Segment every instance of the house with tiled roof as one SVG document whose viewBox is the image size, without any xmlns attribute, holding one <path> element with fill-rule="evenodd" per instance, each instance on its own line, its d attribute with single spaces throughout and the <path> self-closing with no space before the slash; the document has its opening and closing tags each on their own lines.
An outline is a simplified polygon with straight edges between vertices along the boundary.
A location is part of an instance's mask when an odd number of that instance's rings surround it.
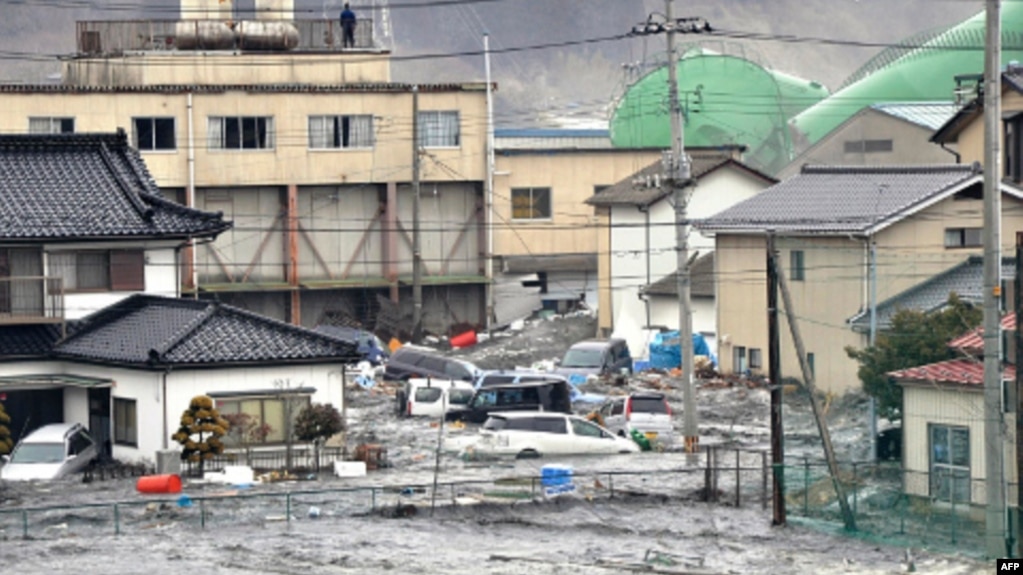
<svg viewBox="0 0 1023 575">
<path fill-rule="evenodd" d="M 587 198 L 586 203 L 595 207 L 599 219 L 603 222 L 597 244 L 600 293 L 598 326 L 604 334 L 626 338 L 634 357 L 645 357 L 652 335 L 662 328 L 677 330 L 679 321 L 677 288 L 666 285 L 678 270 L 673 191 L 662 178 L 662 163 L 658 161 Z M 755 195 L 777 181 L 741 161 L 742 146 L 710 149 L 691 148 L 686 150 L 691 158 L 691 180 L 684 193 L 688 196 L 687 215 L 690 219 L 705 218 Z M 693 293 L 693 331 L 703 334 L 713 350 L 716 330 L 713 297 L 706 297 L 706 290 Z M 690 232 L 688 251 L 698 259 L 714 252 L 714 241 Z M 707 283 L 696 276 L 697 272 L 710 270 L 705 266 L 695 269 L 690 264 L 691 285 L 698 286 Z"/>
<path fill-rule="evenodd" d="M 888 376 L 903 389 L 902 429 L 904 488 L 907 494 L 939 501 L 970 505 L 984 505 L 986 501 L 986 456 L 991 447 L 985 444 L 983 328 L 979 327 L 949 342 L 948 346 L 956 352 L 956 357 L 945 361 L 889 372 Z M 1005 414 L 1006 439 L 1003 446 L 1007 475 L 1005 479 L 1010 485 L 1016 483 L 1014 414 L 1009 409 Z M 1013 363 L 1007 362 L 1002 365 L 1002 381 L 1006 387 L 1015 385 L 1016 369 Z M 1015 313 L 1008 313 L 1001 320 L 1002 332 L 1011 333 L 1016 329 Z"/>
<path fill-rule="evenodd" d="M 897 306 L 895 296 L 903 296 L 905 302 L 930 279 L 945 273 L 945 283 L 935 282 L 916 306 L 942 305 L 950 291 L 960 291 L 956 268 L 982 252 L 983 204 L 982 200 L 983 174 L 977 165 L 938 165 L 932 166 L 854 167 L 805 166 L 800 173 L 731 208 L 695 224 L 701 233 L 714 238 L 720 368 L 726 372 L 751 371 L 766 374 L 767 327 L 766 250 L 768 233 L 773 234 L 779 262 L 790 289 L 794 310 L 818 388 L 837 393 L 860 388 L 856 362 L 848 357 L 845 347 L 865 348 L 869 339 L 869 315 L 872 308 L 880 312 L 877 317 L 888 317 Z M 1023 192 L 1011 184 L 1002 184 L 1003 210 L 1002 226 L 1003 250 L 1009 254 L 1015 234 L 1023 229 Z M 784 313 L 781 317 L 781 370 L 784 377 L 803 379 Z"/>
<path fill-rule="evenodd" d="M 268 424 L 285 396 L 303 402 L 340 403 L 343 364 L 355 359 L 355 344 L 214 302 L 180 299 L 181 252 L 196 242 L 210 242 L 232 225 L 219 214 L 186 207 L 164 198 L 124 132 L 107 134 L 0 135 L 0 401 L 4 402 L 15 438 L 47 423 L 82 422 L 104 447 L 105 454 L 123 460 L 153 460 L 157 451 L 168 448 L 171 429 L 193 395 L 214 394 L 222 411 L 252 411 Z M 283 419 L 275 426 L 278 436 L 283 430 Z"/>
<path fill-rule="evenodd" d="M 866 107 L 850 117 L 812 145 L 803 150 L 786 166 L 779 171 L 777 177 L 783 180 L 798 174 L 803 165 L 912 165 L 945 164 L 956 161 L 956 152 L 953 146 L 947 148 L 931 141 L 932 135 L 959 110 L 959 106 L 952 102 L 880 102 Z"/>
</svg>

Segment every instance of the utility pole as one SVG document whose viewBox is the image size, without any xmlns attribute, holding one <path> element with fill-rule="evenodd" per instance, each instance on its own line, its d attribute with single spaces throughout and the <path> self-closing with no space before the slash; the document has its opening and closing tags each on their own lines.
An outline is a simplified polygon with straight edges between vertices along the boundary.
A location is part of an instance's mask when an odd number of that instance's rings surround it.
<svg viewBox="0 0 1023 575">
<path fill-rule="evenodd" d="M 1013 305 L 1016 321 L 1016 328 L 1014 332 L 1015 356 L 1014 360 L 1015 368 L 1015 423 L 1016 443 L 1015 448 L 1017 481 L 1019 485 L 1019 478 L 1023 478 L 1023 418 L 1023 368 L 1023 331 L 1021 331 L 1021 319 L 1023 315 L 1023 266 L 1019 263 L 1023 261 L 1023 232 L 1017 232 L 1016 239 L 1016 272 Z M 1012 525 L 1016 528 L 1010 532 L 1016 534 L 1015 539 L 1017 543 L 1017 551 L 1014 557 L 1023 557 L 1023 537 L 1020 536 L 1023 505 L 1023 489 L 1017 488 L 1017 496 L 1015 520 Z"/>
<path fill-rule="evenodd" d="M 486 268 L 485 273 L 487 281 L 486 292 L 486 325 L 491 336 L 496 319 L 494 296 L 494 213 L 493 209 L 494 191 L 495 150 L 493 116 L 493 106 L 489 42 L 489 34 L 485 32 L 483 38 L 484 44 L 487 118 L 486 200 L 486 237 L 487 241 L 486 250 Z"/>
<path fill-rule="evenodd" d="M 413 85 L 412 90 L 413 102 L 412 108 L 413 124 L 412 145 L 413 149 L 412 160 L 413 202 L 413 327 L 411 336 L 413 343 L 420 343 L 422 335 L 422 264 L 420 218 L 420 165 L 418 112 L 419 108 L 418 93 L 418 85 Z"/>
<path fill-rule="evenodd" d="M 992 558 L 1007 557 L 1010 552 L 1006 537 L 1006 511 L 1004 460 L 1004 423 L 1001 405 L 1002 399 L 1000 310 L 1001 288 L 1001 206 L 1000 189 L 1001 167 L 1000 147 L 1001 111 L 1001 74 L 1000 55 L 1001 49 L 1000 0 L 986 0 L 986 31 L 984 85 L 984 239 L 983 243 L 984 257 L 983 339 L 984 359 L 984 429 L 986 493 L 985 534 L 987 555 Z"/>
<path fill-rule="evenodd" d="M 771 410 L 770 414 L 771 434 L 771 447 L 773 476 L 772 493 L 773 525 L 778 526 L 785 525 L 787 521 L 784 488 L 784 453 L 782 409 L 783 403 L 783 391 L 780 360 L 780 332 L 778 322 L 778 299 L 777 254 L 774 243 L 774 234 L 769 231 L 767 237 L 767 289 L 769 342 L 768 348 L 769 375 Z"/>
<path fill-rule="evenodd" d="M 784 274 L 776 272 L 775 276 L 780 286 L 785 307 L 786 316 L 799 361 L 804 383 L 812 408 L 821 438 L 829 471 L 847 531 L 856 531 L 855 519 L 839 477 L 839 471 L 832 444 L 829 431 L 819 404 L 813 374 L 808 362 L 804 345 L 787 283 Z"/>
<path fill-rule="evenodd" d="M 684 408 L 684 432 L 686 453 L 693 454 L 699 452 L 699 436 L 694 387 L 692 328 L 688 243 L 689 228 L 687 213 L 687 197 L 686 190 L 690 182 L 690 165 L 684 149 L 684 127 L 681 106 L 679 100 L 677 74 L 677 55 L 675 49 L 675 24 L 673 14 L 673 0 L 666 0 L 667 38 L 670 118 L 672 145 L 666 179 L 673 189 L 677 252 L 677 284 L 679 315 L 679 332 Z"/>
</svg>

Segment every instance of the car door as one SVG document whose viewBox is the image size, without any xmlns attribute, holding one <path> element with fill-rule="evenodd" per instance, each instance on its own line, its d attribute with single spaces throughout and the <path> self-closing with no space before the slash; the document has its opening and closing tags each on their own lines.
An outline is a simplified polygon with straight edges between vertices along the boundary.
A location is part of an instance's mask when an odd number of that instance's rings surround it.
<svg viewBox="0 0 1023 575">
<path fill-rule="evenodd" d="M 598 454 L 617 453 L 617 448 L 614 437 L 593 423 L 574 416 L 569 418 L 576 448 L 575 453 L 592 454 Z"/>
<path fill-rule="evenodd" d="M 534 430 L 532 441 L 536 443 L 535 449 L 540 453 L 554 455 L 576 453 L 574 442 L 574 435 L 570 433 L 565 415 L 539 415 L 531 422 Z"/>
</svg>

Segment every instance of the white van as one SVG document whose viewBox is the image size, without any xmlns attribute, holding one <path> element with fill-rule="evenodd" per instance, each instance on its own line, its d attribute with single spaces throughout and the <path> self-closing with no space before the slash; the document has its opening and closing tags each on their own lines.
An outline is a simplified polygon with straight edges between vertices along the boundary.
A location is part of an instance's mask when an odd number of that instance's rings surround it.
<svg viewBox="0 0 1023 575">
<path fill-rule="evenodd" d="M 398 411 L 399 415 L 410 416 L 421 416 L 438 418 L 448 412 L 464 410 L 475 392 L 473 383 L 464 381 L 427 378 L 414 378 L 407 381 L 397 395 Z"/>
</svg>

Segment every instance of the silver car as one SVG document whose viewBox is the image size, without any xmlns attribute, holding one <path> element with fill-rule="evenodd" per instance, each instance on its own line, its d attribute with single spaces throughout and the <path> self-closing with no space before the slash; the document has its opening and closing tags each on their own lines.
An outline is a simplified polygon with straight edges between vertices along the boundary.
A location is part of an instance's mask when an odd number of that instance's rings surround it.
<svg viewBox="0 0 1023 575">
<path fill-rule="evenodd" d="M 45 424 L 20 440 L 10 456 L 2 456 L 5 463 L 0 470 L 0 479 L 12 481 L 59 479 L 83 470 L 87 466 L 99 455 L 99 447 L 81 424 L 73 423 Z"/>
</svg>

